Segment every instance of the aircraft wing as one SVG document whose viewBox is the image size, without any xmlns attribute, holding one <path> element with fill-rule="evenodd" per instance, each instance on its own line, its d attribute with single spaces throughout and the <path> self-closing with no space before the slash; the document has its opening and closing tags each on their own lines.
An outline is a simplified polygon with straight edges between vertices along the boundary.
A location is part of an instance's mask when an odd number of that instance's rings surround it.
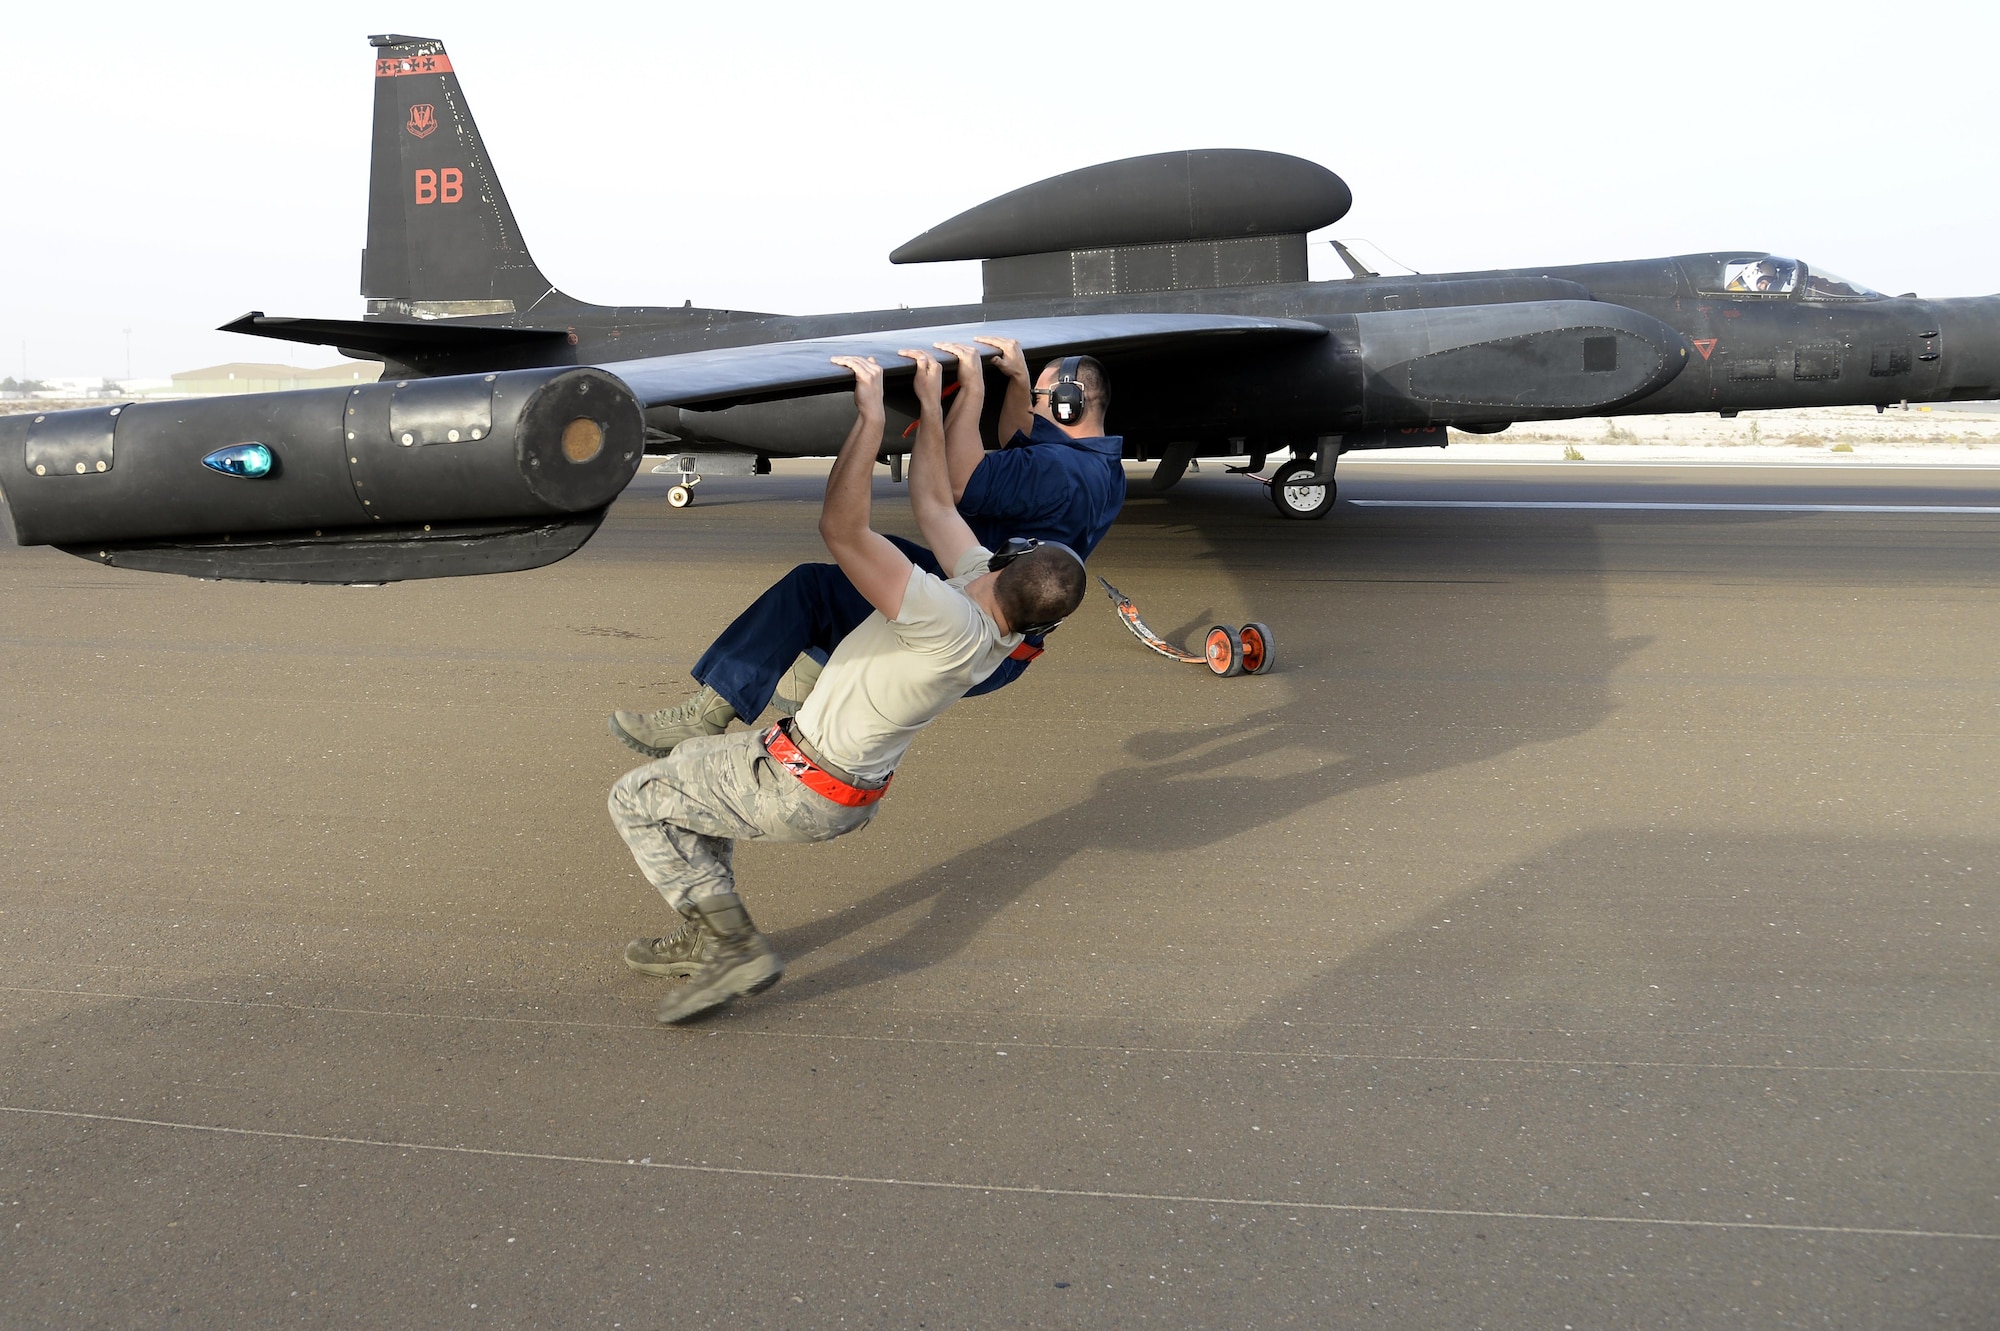
<svg viewBox="0 0 2000 1331">
<path fill-rule="evenodd" d="M 835 355 L 875 356 L 891 378 L 912 372 L 912 363 L 897 356 L 900 348 L 933 349 L 938 341 L 970 342 L 976 336 L 1017 337 L 1031 362 L 1065 354 L 1113 355 L 1151 352 L 1254 349 L 1327 337 L 1327 328 L 1307 321 L 1223 315 L 1134 313 L 1009 319 L 896 329 L 699 351 L 596 365 L 621 379 L 646 407 L 672 405 L 710 408 L 839 388 L 853 383 L 851 373 L 830 362 Z"/>
</svg>

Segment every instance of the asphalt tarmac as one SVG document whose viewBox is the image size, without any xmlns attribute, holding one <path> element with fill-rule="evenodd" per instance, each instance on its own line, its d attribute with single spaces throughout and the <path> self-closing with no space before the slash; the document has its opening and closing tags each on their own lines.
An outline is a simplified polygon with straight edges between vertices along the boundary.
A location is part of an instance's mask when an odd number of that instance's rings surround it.
<svg viewBox="0 0 2000 1331">
<path fill-rule="evenodd" d="M 1252 481 L 1207 470 L 1160 497 L 1142 485 L 1094 562 L 1169 637 L 1258 618 L 1276 630 L 1274 673 L 1228 681 L 1148 654 L 1095 596 L 1018 685 L 950 712 L 918 743 L 874 826 L 828 847 L 740 849 L 741 890 L 792 965 L 782 986 L 691 1029 L 653 1023 L 661 986 L 620 964 L 625 940 L 672 926 L 607 823 L 606 790 L 635 759 L 605 735 L 610 708 L 673 702 L 706 640 L 787 565 L 818 556 L 812 475 L 706 480 L 685 512 L 645 475 L 579 556 L 535 573 L 364 589 L 217 584 L 106 570 L 49 550 L 0 547 L 0 1013 L 0 1320 L 11 1326 L 1500 1327 L 1995 1326 L 2000 1300 L 2000 510 L 2000 470 L 1365 464 L 1344 468 L 1343 503 L 1323 524 L 1278 521 Z M 910 526 L 886 473 L 877 488 L 892 527 Z"/>
</svg>

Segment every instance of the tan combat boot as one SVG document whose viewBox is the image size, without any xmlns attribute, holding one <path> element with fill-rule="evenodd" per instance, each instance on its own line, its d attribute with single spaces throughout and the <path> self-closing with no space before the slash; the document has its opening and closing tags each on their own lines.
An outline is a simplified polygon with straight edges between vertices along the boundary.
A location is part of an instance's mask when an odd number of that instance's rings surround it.
<svg viewBox="0 0 2000 1331">
<path fill-rule="evenodd" d="M 738 896 L 733 893 L 703 898 L 690 903 L 712 940 L 703 963 L 690 982 L 660 1003 L 657 1020 L 668 1024 L 681 1022 L 726 1004 L 736 998 L 762 992 L 778 982 L 784 971 L 783 961 L 769 941 L 756 928 Z"/>
<path fill-rule="evenodd" d="M 650 975 L 675 978 L 688 978 L 698 973 L 710 952 L 711 937 L 697 915 L 684 918 L 679 928 L 669 936 L 634 939 L 624 952 L 625 963 L 635 971 Z"/>
<path fill-rule="evenodd" d="M 650 758 L 664 758 L 681 742 L 698 736 L 721 734 L 736 716 L 730 704 L 711 688 L 703 686 L 697 693 L 678 705 L 648 713 L 617 710 L 610 717 L 610 732 L 620 742 Z"/>
<path fill-rule="evenodd" d="M 778 681 L 772 701 L 773 706 L 782 716 L 795 716 L 812 692 L 824 668 L 822 664 L 809 654 L 801 653 Z"/>
</svg>

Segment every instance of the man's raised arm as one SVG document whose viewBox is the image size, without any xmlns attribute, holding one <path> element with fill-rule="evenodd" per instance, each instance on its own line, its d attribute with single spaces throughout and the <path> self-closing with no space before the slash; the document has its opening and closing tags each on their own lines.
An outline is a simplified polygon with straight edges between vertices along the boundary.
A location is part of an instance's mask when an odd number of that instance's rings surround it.
<svg viewBox="0 0 2000 1331">
<path fill-rule="evenodd" d="M 961 500 L 973 474 L 984 458 L 986 450 L 980 435 L 980 423 L 984 408 L 985 386 L 984 367 L 976 347 L 960 343 L 936 343 L 938 348 L 957 358 L 957 388 L 944 428 L 944 448 L 952 497 L 955 502 Z M 1003 433 L 1003 441 L 1012 435 Z"/>
<path fill-rule="evenodd" d="M 899 614 L 913 565 L 895 545 L 871 528 L 873 468 L 876 464 L 885 424 L 881 369 L 873 358 L 841 356 L 831 359 L 854 373 L 857 417 L 830 472 L 819 527 L 823 541 L 844 573 L 870 604 L 892 620 Z"/>
<path fill-rule="evenodd" d="M 1004 447 L 1017 433 L 1028 434 L 1033 426 L 1033 383 L 1019 341 L 1013 338 L 975 337 L 974 342 L 993 348 L 999 353 L 994 363 L 1008 381 L 997 423 L 998 443 Z M 954 490 L 961 494 L 970 475 L 969 469 L 964 478 L 954 474 Z"/>
<path fill-rule="evenodd" d="M 957 510 L 947 459 L 942 407 L 942 367 L 928 352 L 912 349 L 898 352 L 917 363 L 914 386 L 921 411 L 910 462 L 909 497 L 919 530 L 948 577 L 978 540 Z M 961 384 L 968 374 L 975 377 L 981 373 L 977 356 L 960 356 Z M 973 406 L 971 417 L 975 431 L 979 407 Z"/>
</svg>

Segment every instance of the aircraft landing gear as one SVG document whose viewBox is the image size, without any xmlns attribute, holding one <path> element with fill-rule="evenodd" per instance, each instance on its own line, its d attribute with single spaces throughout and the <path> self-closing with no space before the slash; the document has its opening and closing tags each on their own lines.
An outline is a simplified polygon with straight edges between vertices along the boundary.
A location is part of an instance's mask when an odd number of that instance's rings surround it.
<svg viewBox="0 0 2000 1331">
<path fill-rule="evenodd" d="M 680 473 L 681 481 L 669 489 L 667 496 L 670 506 L 676 509 L 686 508 L 693 503 L 693 489 L 702 479 L 696 471 L 697 458 L 692 455 L 681 455 L 673 459 L 673 464 Z"/>
<path fill-rule="evenodd" d="M 1333 509 L 1338 487 L 1330 476 L 1323 481 L 1315 479 L 1316 463 L 1296 458 L 1280 466 L 1273 476 L 1269 488 L 1270 497 L 1280 517 L 1297 520 L 1311 520 L 1323 518 Z"/>
<path fill-rule="evenodd" d="M 1198 445 L 1193 441 L 1171 442 L 1162 454 L 1152 478 L 1151 489 L 1155 492 L 1164 492 L 1179 482 L 1189 470 L 1199 471 L 1198 463 L 1194 459 L 1194 452 Z"/>
</svg>

